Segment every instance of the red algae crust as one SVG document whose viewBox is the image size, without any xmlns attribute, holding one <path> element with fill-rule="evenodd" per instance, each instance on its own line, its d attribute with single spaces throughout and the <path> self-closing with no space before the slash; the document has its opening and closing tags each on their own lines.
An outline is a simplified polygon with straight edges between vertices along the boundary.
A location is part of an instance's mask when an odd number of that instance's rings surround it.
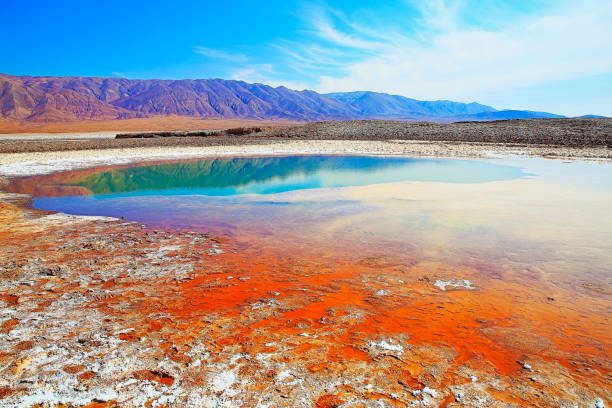
<svg viewBox="0 0 612 408">
<path fill-rule="evenodd" d="M 572 293 L 559 289 L 553 300 L 544 298 L 536 281 L 529 290 L 512 279 L 484 279 L 472 268 L 454 268 L 452 276 L 440 271 L 451 269 L 414 259 L 370 256 L 313 256 L 311 252 L 280 251 L 273 245 L 240 245 L 258 239 L 254 236 L 228 237 L 193 231 L 167 231 L 112 219 L 47 214 L 25 208 L 23 197 L 0 192 L 0 406 L 45 406 L 128 407 L 152 406 L 245 407 L 518 407 L 598 407 L 611 405 L 609 345 L 611 332 L 605 330 L 607 314 L 594 314 L 588 324 L 580 315 L 583 310 L 605 310 L 608 304 L 592 298 L 568 305 Z M 516 291 L 523 291 L 517 304 Z"/>
</svg>

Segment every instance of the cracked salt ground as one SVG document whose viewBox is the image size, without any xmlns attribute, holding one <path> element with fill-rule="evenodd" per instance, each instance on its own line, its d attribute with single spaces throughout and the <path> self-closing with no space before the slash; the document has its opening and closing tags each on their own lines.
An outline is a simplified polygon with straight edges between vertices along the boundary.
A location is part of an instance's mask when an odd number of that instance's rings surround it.
<svg viewBox="0 0 612 408">
<path fill-rule="evenodd" d="M 388 339 L 389 343 L 384 339 L 378 342 L 372 341 L 369 342 L 368 345 L 369 348 L 374 350 L 374 353 L 379 352 L 385 353 L 392 352 L 388 354 L 402 355 L 404 348 L 401 344 L 393 344 L 392 340 Z"/>
<path fill-rule="evenodd" d="M 473 286 L 473 283 L 468 280 L 464 279 L 458 279 L 456 280 L 450 280 L 446 281 L 440 280 L 436 280 L 433 285 L 437 287 L 442 291 L 446 291 L 448 287 L 458 289 L 474 290 L 477 288 Z"/>
</svg>

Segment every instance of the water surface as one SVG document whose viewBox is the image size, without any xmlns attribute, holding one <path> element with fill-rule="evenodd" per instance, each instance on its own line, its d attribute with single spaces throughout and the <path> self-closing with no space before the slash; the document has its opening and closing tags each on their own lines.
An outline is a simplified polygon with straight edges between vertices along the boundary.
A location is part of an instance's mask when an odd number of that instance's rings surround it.
<svg viewBox="0 0 612 408">
<path fill-rule="evenodd" d="M 223 158 L 180 162 L 115 169 L 91 174 L 69 184 L 84 187 L 96 196 L 121 195 L 191 195 L 226 196 L 246 194 L 275 194 L 290 191 L 307 189 L 356 186 L 404 181 L 416 181 L 458 183 L 478 183 L 519 178 L 527 175 L 520 167 L 496 164 L 481 161 L 358 156 L 293 156 L 289 157 L 249 158 Z"/>
</svg>

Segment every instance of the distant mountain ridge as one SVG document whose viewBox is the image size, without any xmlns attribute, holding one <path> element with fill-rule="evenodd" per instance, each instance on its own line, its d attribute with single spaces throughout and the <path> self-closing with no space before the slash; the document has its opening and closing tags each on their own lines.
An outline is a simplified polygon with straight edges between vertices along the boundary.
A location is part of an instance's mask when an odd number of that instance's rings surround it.
<svg viewBox="0 0 612 408">
<path fill-rule="evenodd" d="M 484 112 L 454 116 L 459 121 L 486 121 L 501 120 L 524 119 L 547 118 L 565 118 L 565 116 L 545 112 L 516 110 L 499 110 L 501 111 Z"/>
<path fill-rule="evenodd" d="M 425 117 L 435 118 L 497 111 L 495 108 L 477 103 L 462 103 L 444 100 L 434 101 L 422 101 L 398 95 L 393 95 L 367 91 L 356 91 L 358 92 L 330 93 L 324 95 L 330 98 L 346 104 L 357 116 L 364 117 L 407 119 L 417 119 Z"/>
<path fill-rule="evenodd" d="M 157 115 L 180 115 L 214 119 L 227 119 L 234 118 L 309 121 L 363 119 L 431 120 L 438 121 L 481 120 L 562 117 L 542 112 L 518 111 L 499 111 L 489 106 L 476 103 L 463 103 L 443 100 L 437 101 L 421 101 L 401 96 L 366 91 L 322 94 L 309 90 L 300 91 L 260 84 L 252 84 L 241 81 L 217 79 L 181 80 L 135 80 L 119 78 L 77 77 L 47 77 L 15 76 L 0 74 L 0 118 L 24 121 L 51 122 L 86 120 L 107 120 L 146 117 Z"/>
</svg>

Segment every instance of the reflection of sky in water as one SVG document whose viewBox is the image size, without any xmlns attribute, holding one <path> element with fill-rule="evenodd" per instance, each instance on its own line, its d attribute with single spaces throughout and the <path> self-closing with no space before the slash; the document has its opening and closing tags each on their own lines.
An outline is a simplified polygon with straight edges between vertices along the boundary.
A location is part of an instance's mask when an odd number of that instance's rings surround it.
<svg viewBox="0 0 612 408">
<path fill-rule="evenodd" d="M 218 177 L 212 189 L 198 187 L 203 183 L 190 167 L 175 167 L 193 181 L 190 188 L 174 189 L 163 180 L 144 178 L 150 186 L 156 187 L 163 181 L 166 190 L 138 190 L 121 193 L 116 190 L 139 187 L 125 182 L 125 174 L 117 174 L 114 194 L 71 197 L 43 197 L 35 200 L 34 207 L 82 215 L 99 215 L 120 217 L 156 226 L 199 230 L 231 235 L 246 242 L 274 248 L 281 239 L 283 248 L 299 247 L 329 252 L 348 248 L 357 255 L 378 254 L 465 263 L 476 265 L 483 260 L 512 263 L 511 267 L 555 275 L 588 277 L 592 280 L 608 276 L 612 258 L 612 164 L 537 159 L 471 160 L 408 160 L 368 158 L 363 169 L 358 168 L 360 158 L 323 160 L 315 165 L 302 157 L 296 166 L 280 176 L 275 175 L 277 161 L 255 161 L 267 169 L 263 173 L 251 167 L 243 168 L 241 177 L 233 178 L 220 163 L 213 171 Z M 99 188 L 109 188 L 105 180 L 92 175 Z M 172 167 L 157 169 L 173 176 Z M 291 158 L 283 158 L 281 165 L 291 166 Z M 256 173 L 257 182 L 249 182 L 248 176 Z M 229 169 L 244 163 L 232 161 Z M 213 192 L 212 196 L 199 195 L 209 190 Z M 319 189 L 319 187 L 348 187 L 336 189 Z M 144 174 L 141 168 L 133 174 Z"/>
<path fill-rule="evenodd" d="M 512 165 L 522 167 L 526 173 L 530 173 L 537 174 L 538 178 L 548 181 L 566 185 L 570 184 L 596 188 L 612 189 L 612 164 L 608 161 L 604 160 L 584 161 L 576 161 L 556 159 L 522 158 L 520 159 L 491 160 L 491 162 L 503 165 Z"/>
</svg>

